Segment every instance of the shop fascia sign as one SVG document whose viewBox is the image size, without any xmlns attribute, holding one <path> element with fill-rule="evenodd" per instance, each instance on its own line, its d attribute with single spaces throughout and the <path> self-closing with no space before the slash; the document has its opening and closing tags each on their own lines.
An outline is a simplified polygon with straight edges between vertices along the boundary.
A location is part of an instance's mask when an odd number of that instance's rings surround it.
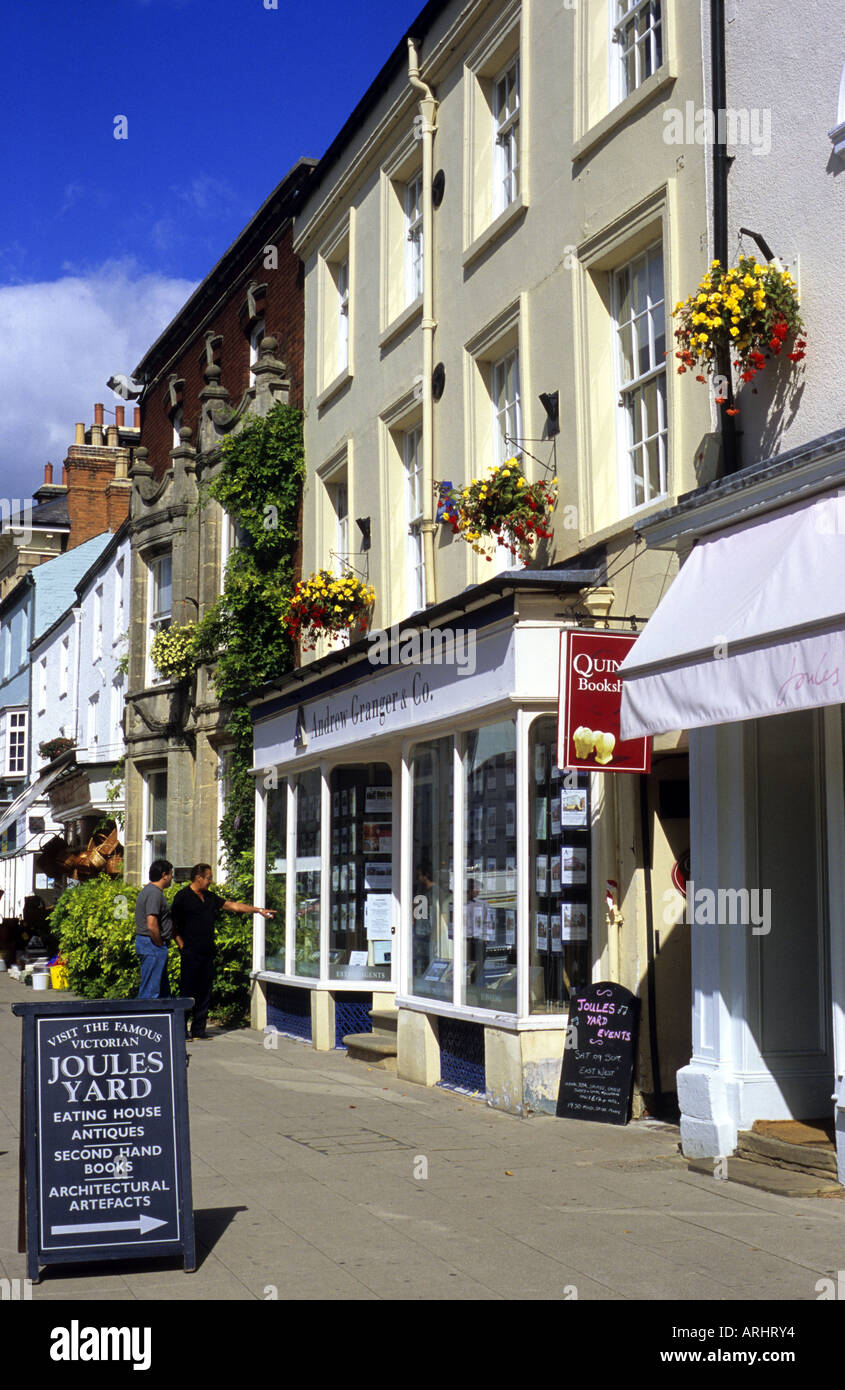
<svg viewBox="0 0 845 1390">
<path fill-rule="evenodd" d="M 337 746 L 392 729 L 410 728 L 434 718 L 456 715 L 499 699 L 513 688 L 514 676 L 512 652 L 513 633 L 511 629 L 478 639 L 477 664 L 474 670 L 461 676 L 454 665 L 425 662 L 394 668 L 326 698 L 302 702 L 287 714 L 287 737 L 296 751 L 331 745 Z"/>
<path fill-rule="evenodd" d="M 630 633 L 569 629 L 561 633 L 558 758 L 560 768 L 608 772 L 650 772 L 651 742 L 650 737 L 628 740 L 620 740 L 620 716 L 623 684 L 618 669 L 637 639 Z"/>
</svg>

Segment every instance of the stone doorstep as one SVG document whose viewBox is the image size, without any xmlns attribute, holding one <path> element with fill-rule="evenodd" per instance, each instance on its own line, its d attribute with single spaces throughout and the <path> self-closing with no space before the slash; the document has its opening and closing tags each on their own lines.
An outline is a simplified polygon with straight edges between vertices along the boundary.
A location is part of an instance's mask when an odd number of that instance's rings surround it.
<svg viewBox="0 0 845 1390">
<path fill-rule="evenodd" d="M 739 1157 L 819 1177 L 836 1179 L 837 1163 L 835 1146 L 827 1140 L 802 1144 L 792 1143 L 753 1130 L 739 1133 L 736 1153 Z"/>
<path fill-rule="evenodd" d="M 384 1010 L 372 1009 L 368 1012 L 373 1024 L 373 1029 L 394 1034 L 397 1034 L 398 1024 L 398 1010 Z"/>
<path fill-rule="evenodd" d="M 835 1180 L 831 1181 L 821 1177 L 737 1156 L 727 1158 L 727 1180 L 772 1194 L 795 1198 L 845 1195 L 845 1192 Z M 714 1179 L 714 1159 L 687 1160 L 688 1170 Z"/>
<path fill-rule="evenodd" d="M 364 1061 L 373 1067 L 378 1067 L 383 1070 L 395 1071 L 397 1066 L 397 1035 L 388 1031 L 375 1030 L 371 1033 L 345 1035 L 342 1042 L 347 1049 L 347 1054 L 350 1059 Z"/>
</svg>

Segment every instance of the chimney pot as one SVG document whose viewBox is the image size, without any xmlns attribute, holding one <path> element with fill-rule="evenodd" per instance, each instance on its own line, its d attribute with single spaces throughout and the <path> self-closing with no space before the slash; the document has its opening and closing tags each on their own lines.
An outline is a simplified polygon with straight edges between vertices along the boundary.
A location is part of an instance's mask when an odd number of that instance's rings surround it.
<svg viewBox="0 0 845 1390">
<path fill-rule="evenodd" d="M 62 486 L 68 486 L 68 471 L 67 467 L 63 464 L 62 471 Z M 82 428 L 84 433 L 84 426 L 80 426 L 77 428 Z"/>
<path fill-rule="evenodd" d="M 116 406 L 115 411 L 116 424 L 119 430 L 124 427 L 125 411 L 125 407 L 121 406 Z"/>
<path fill-rule="evenodd" d="M 140 430 L 141 424 L 141 410 L 139 406 L 134 407 L 133 427 Z"/>
<path fill-rule="evenodd" d="M 53 465 L 49 462 L 45 464 L 44 479 L 44 484 L 52 484 L 53 480 Z"/>
<path fill-rule="evenodd" d="M 85 425 L 82 421 L 75 424 L 75 445 L 85 445 Z"/>
<path fill-rule="evenodd" d="M 103 443 L 103 428 L 101 423 L 96 422 L 91 426 L 90 437 L 90 442 L 92 446 L 100 447 Z"/>
<path fill-rule="evenodd" d="M 101 402 L 94 405 L 94 424 L 96 425 L 103 426 L 104 422 L 104 406 Z"/>
<path fill-rule="evenodd" d="M 116 424 L 114 425 L 109 425 L 106 430 L 106 440 L 108 447 L 117 447 L 119 442 L 118 437 L 118 428 Z"/>
</svg>

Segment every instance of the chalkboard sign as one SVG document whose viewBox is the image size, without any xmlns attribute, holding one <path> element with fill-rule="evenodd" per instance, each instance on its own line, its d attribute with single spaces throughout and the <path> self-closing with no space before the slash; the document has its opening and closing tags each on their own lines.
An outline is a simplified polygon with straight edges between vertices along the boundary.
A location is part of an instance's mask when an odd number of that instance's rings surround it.
<svg viewBox="0 0 845 1390">
<path fill-rule="evenodd" d="M 26 1244 L 28 1277 L 37 1282 L 41 1265 L 73 1262 L 183 1256 L 186 1270 L 195 1269 L 186 1078 L 185 1015 L 191 999 L 14 1004 L 13 1012 L 24 1019 L 22 1070 L 23 1118 L 21 1140 L 26 1189 Z"/>
<path fill-rule="evenodd" d="M 557 1115 L 615 1124 L 626 1124 L 629 1118 L 640 1000 L 619 984 L 604 982 L 578 990 L 570 1002 L 569 1022 L 557 1110 Z"/>
</svg>

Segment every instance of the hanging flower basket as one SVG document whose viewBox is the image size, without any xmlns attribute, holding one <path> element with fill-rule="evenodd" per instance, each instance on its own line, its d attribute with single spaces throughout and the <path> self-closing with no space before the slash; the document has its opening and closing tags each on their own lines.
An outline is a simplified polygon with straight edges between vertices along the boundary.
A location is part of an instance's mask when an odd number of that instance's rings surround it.
<svg viewBox="0 0 845 1390">
<path fill-rule="evenodd" d="M 791 339 L 793 349 L 785 354 L 790 362 L 797 363 L 804 359 L 806 344 L 795 283 L 789 273 L 773 264 L 760 265 L 754 256 L 742 256 L 735 267 L 727 270 L 716 259 L 695 292 L 686 301 L 675 306 L 674 315 L 681 322 L 675 333 L 679 374 L 695 370 L 697 380 L 703 382 L 719 373 L 719 362 L 730 361 L 743 383 L 750 383 L 771 359 L 781 357 Z M 728 397 L 724 390 L 716 398 L 717 403 L 726 404 Z M 737 408 L 730 406 L 728 413 L 735 414 Z"/>
<path fill-rule="evenodd" d="M 172 625 L 158 630 L 150 648 L 150 658 L 157 671 L 166 679 L 176 681 L 186 679 L 196 670 L 197 658 L 195 647 L 196 623 L 182 625 Z"/>
<path fill-rule="evenodd" d="M 550 484 L 542 481 L 529 484 L 517 459 L 511 459 L 487 472 L 484 478 L 474 480 L 462 490 L 453 490 L 450 484 L 439 484 L 440 501 L 444 504 L 441 518 L 451 525 L 453 532 L 489 561 L 493 558 L 492 546 L 500 545 L 527 562 L 538 539 L 551 539 L 551 514 L 557 499 L 557 477 Z"/>
<path fill-rule="evenodd" d="M 57 737 L 41 743 L 38 748 L 39 756 L 49 762 L 51 762 L 62 754 L 75 747 L 75 740 L 65 737 Z"/>
<path fill-rule="evenodd" d="M 300 643 L 304 650 L 314 649 L 319 636 L 337 634 L 349 629 L 356 629 L 361 633 L 368 631 L 376 590 L 351 574 L 339 578 L 324 569 L 298 582 L 285 614 L 284 623 L 292 638 Z"/>
</svg>

